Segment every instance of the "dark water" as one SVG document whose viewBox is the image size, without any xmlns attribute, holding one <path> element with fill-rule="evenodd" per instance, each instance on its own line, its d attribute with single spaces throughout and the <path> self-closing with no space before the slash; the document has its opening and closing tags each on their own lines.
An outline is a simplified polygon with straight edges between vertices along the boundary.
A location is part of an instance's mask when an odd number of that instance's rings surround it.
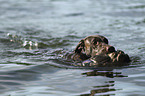
<svg viewBox="0 0 145 96">
<path fill-rule="evenodd" d="M 77 96 L 92 96 L 96 95 L 119 96 L 144 96 L 145 92 L 145 0 L 0 0 L 0 96 Z M 130 66 L 111 69 L 110 68 L 93 70 L 94 69 L 84 69 L 71 66 L 67 66 L 61 62 L 56 59 L 56 50 L 60 50 L 65 49 L 70 51 L 74 49 L 78 42 L 83 38 L 90 35 L 95 35 L 97 34 L 103 35 L 108 38 L 110 42 L 110 44 L 116 47 L 116 49 L 120 49 L 124 51 L 130 55 L 132 62 Z M 13 40 L 10 38 L 14 38 Z"/>
</svg>

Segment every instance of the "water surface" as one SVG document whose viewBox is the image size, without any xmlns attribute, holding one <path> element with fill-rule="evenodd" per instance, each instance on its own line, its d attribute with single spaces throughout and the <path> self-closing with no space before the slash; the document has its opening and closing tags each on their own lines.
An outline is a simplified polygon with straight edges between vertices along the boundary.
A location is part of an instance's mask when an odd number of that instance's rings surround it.
<svg viewBox="0 0 145 96">
<path fill-rule="evenodd" d="M 145 22 L 145 0 L 99 0 L 76 0 L 78 1 L 70 0 L 6 0 L 1 0 L 0 3 L 0 72 L 0 95 L 3 96 L 72 96 L 96 96 L 100 95 L 119 96 L 144 96 L 145 82 Z M 120 49 L 126 52 L 131 57 L 132 61 L 130 66 L 115 68 L 91 69 L 79 68 L 67 65 L 59 61 L 56 55 L 58 50 L 65 50 L 72 51 L 76 46 L 81 39 L 87 36 L 98 34 L 102 35 L 108 38 L 110 45 L 116 46 L 116 49 Z M 13 37 L 14 39 L 10 38 Z"/>
</svg>

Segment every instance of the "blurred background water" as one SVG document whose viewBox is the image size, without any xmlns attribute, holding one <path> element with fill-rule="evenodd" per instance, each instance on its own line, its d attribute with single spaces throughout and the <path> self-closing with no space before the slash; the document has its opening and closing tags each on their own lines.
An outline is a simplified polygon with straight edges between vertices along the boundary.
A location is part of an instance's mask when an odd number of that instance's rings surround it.
<svg viewBox="0 0 145 96">
<path fill-rule="evenodd" d="M 144 90 L 145 88 L 145 0 L 76 0 L 0 0 L 0 96 L 69 96 L 116 96 L 144 96 L 145 92 Z M 115 46 L 117 50 L 118 48 L 124 51 L 131 56 L 132 62 L 130 66 L 123 68 L 123 67 L 112 69 L 104 69 L 106 70 L 99 69 L 95 70 L 89 69 L 82 69 L 75 67 L 64 66 L 64 64 L 56 59 L 56 50 L 60 50 L 65 49 L 70 51 L 74 49 L 78 42 L 83 38 L 90 35 L 95 35 L 98 34 L 102 35 L 108 38 L 111 45 Z"/>
</svg>

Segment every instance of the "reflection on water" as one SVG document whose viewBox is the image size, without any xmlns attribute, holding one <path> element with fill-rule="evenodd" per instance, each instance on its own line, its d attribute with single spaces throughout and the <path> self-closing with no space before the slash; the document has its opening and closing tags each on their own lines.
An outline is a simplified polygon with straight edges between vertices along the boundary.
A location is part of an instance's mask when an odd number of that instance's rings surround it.
<svg viewBox="0 0 145 96">
<path fill-rule="evenodd" d="M 91 72 L 87 72 L 82 74 L 88 76 L 103 76 L 111 78 L 118 77 L 129 77 L 127 76 L 122 75 L 122 73 L 120 72 L 106 71 L 102 71 L 94 70 Z"/>
<path fill-rule="evenodd" d="M 109 81 L 105 83 L 107 84 L 106 85 L 98 86 L 94 86 L 94 89 L 90 91 L 90 94 L 82 94 L 79 96 L 94 96 L 96 93 L 96 95 L 107 96 L 112 96 L 116 95 L 112 93 L 111 94 L 106 92 L 110 92 L 119 90 L 121 89 L 115 89 L 114 87 L 115 81 Z"/>
<path fill-rule="evenodd" d="M 109 96 L 116 95 L 112 93 L 110 94 L 109 92 L 109 94 L 106 92 L 118 91 L 119 90 L 123 90 L 121 89 L 117 89 L 114 87 L 115 83 L 115 81 L 106 81 L 106 83 L 105 81 L 106 85 L 96 86 L 94 86 L 93 90 L 90 91 L 90 94 L 82 94 L 79 96 L 94 96 L 95 94 L 98 95 L 100 94 L 102 96 Z M 82 74 L 82 75 L 91 76 L 102 76 L 110 78 L 121 77 L 119 78 L 129 77 L 127 76 L 122 75 L 122 73 L 120 72 L 107 71 L 103 71 L 93 70 L 94 71 L 83 73 Z M 104 94 L 101 94 L 102 93 Z"/>
</svg>

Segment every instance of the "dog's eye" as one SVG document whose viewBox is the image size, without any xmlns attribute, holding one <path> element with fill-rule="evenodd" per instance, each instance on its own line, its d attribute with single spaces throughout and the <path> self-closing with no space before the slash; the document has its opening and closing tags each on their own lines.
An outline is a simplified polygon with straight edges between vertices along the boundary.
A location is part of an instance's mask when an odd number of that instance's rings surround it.
<svg viewBox="0 0 145 96">
<path fill-rule="evenodd" d="M 98 45 L 100 43 L 98 42 L 102 42 L 103 41 L 99 38 L 94 38 L 92 41 L 92 42 L 94 45 Z"/>
<path fill-rule="evenodd" d="M 98 43 L 99 42 L 94 40 L 93 45 L 94 43 L 94 45 Z"/>
</svg>

